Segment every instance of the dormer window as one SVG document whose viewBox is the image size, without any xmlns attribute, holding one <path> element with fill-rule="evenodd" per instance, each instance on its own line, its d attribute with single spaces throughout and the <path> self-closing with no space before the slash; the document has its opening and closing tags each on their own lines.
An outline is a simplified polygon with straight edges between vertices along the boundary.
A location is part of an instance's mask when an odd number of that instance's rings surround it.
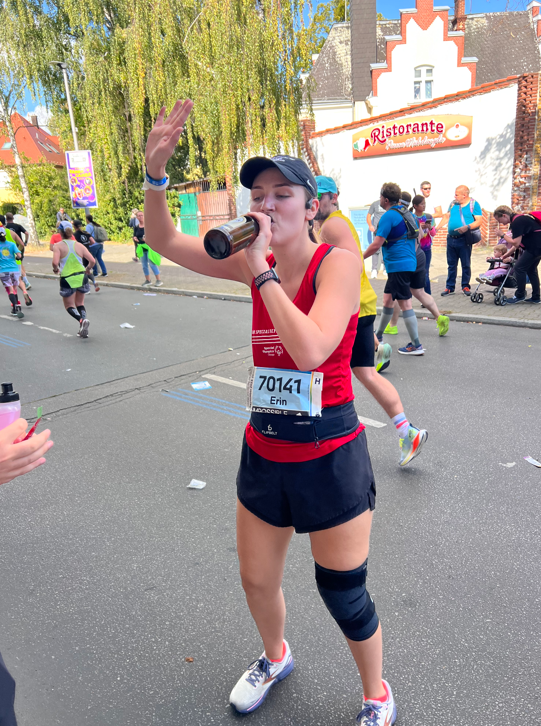
<svg viewBox="0 0 541 726">
<path fill-rule="evenodd" d="M 414 69 L 414 101 L 418 102 L 422 101 L 431 100 L 433 97 L 433 66 L 419 66 Z"/>
</svg>

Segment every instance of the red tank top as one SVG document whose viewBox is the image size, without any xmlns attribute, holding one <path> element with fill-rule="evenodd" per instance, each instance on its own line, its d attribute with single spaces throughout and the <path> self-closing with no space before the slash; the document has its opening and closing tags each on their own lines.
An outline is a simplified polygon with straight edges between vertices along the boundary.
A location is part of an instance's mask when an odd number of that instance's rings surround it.
<svg viewBox="0 0 541 726">
<path fill-rule="evenodd" d="M 316 369 L 323 374 L 322 408 L 342 405 L 354 399 L 352 387 L 350 363 L 352 349 L 357 329 L 358 311 L 350 319 L 342 340 L 330 356 Z M 279 338 L 259 291 L 253 282 L 251 290 L 253 302 L 252 331 L 252 353 L 255 366 L 299 370 Z M 324 456 L 356 437 L 365 428 L 361 423 L 355 433 L 321 442 L 317 448 L 315 443 L 301 443 L 273 441 L 260 435 L 248 424 L 246 431 L 247 443 L 255 452 L 267 459 L 280 462 L 295 462 L 306 461 Z M 308 316 L 315 300 L 315 277 L 324 258 L 332 249 L 332 245 L 320 244 L 310 262 L 293 302 L 297 308 Z M 276 263 L 272 254 L 267 261 L 270 268 Z"/>
</svg>

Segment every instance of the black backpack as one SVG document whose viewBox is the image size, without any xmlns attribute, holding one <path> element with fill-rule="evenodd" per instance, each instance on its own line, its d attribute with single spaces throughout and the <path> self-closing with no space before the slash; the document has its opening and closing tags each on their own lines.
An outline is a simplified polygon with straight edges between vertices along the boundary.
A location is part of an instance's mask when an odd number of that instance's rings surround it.
<svg viewBox="0 0 541 726">
<path fill-rule="evenodd" d="M 398 212 L 401 216 L 406 226 L 407 235 L 407 239 L 417 239 L 419 235 L 419 227 L 412 213 L 408 210 L 394 205 L 390 208 Z M 400 239 L 402 235 L 400 237 L 394 238 L 386 240 L 392 242 Z"/>
</svg>

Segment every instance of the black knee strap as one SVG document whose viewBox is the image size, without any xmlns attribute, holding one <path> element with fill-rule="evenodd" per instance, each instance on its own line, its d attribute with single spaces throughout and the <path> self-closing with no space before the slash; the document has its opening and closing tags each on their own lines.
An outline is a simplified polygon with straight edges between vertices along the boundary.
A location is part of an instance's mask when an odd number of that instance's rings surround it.
<svg viewBox="0 0 541 726">
<path fill-rule="evenodd" d="M 377 630 L 379 622 L 374 603 L 365 586 L 367 571 L 367 560 L 358 568 L 351 571 L 336 571 L 321 567 L 318 563 L 315 563 L 316 580 L 319 592 L 327 608 L 347 638 L 354 641 L 362 641 L 371 637 Z"/>
</svg>

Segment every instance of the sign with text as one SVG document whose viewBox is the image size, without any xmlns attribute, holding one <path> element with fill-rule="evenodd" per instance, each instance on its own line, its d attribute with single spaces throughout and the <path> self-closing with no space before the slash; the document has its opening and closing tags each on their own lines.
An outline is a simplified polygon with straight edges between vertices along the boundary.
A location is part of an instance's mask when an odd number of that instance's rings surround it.
<svg viewBox="0 0 541 726">
<path fill-rule="evenodd" d="M 353 158 L 360 158 L 406 152 L 442 149 L 472 144 L 472 125 L 473 117 L 461 115 L 439 115 L 437 116 L 406 117 L 365 127 L 353 134 Z"/>
<path fill-rule="evenodd" d="M 73 208 L 98 208 L 95 181 L 92 162 L 91 151 L 68 151 L 66 154 L 67 170 L 70 189 L 70 194 Z"/>
</svg>

